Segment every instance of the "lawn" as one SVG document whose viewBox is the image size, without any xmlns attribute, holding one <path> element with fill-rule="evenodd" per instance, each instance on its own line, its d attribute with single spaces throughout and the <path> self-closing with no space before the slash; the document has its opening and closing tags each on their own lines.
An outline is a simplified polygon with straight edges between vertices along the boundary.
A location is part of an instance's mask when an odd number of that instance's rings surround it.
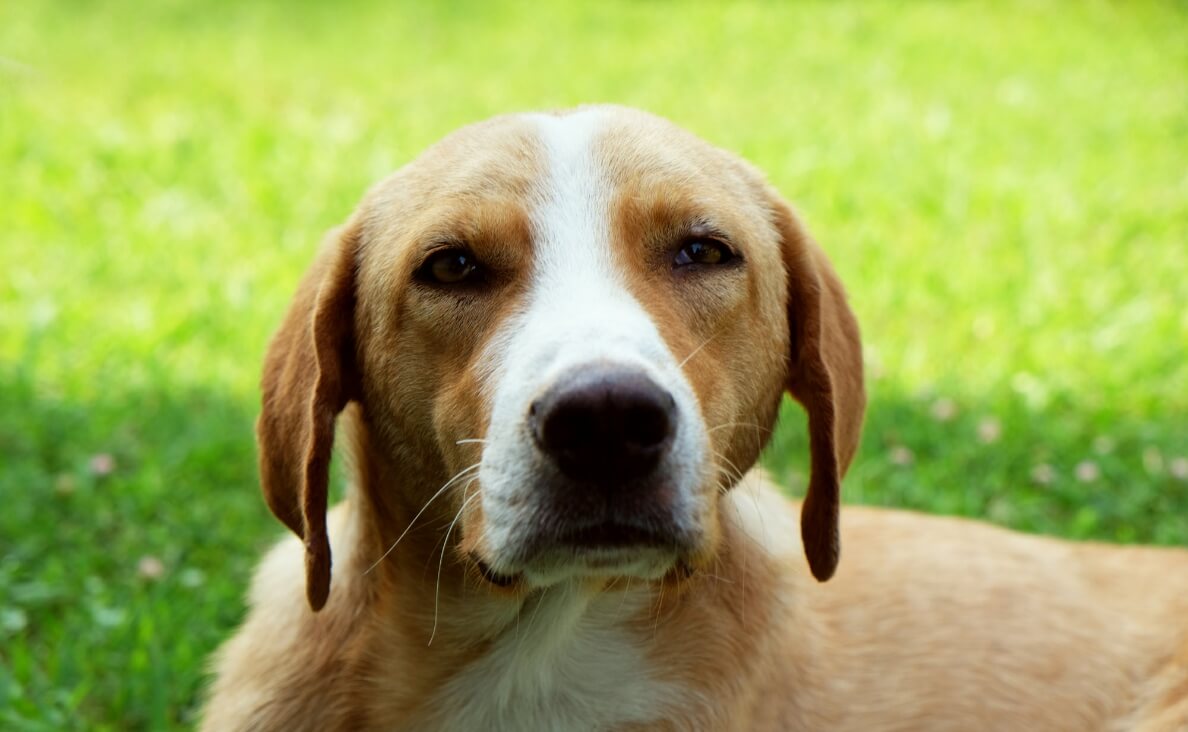
<svg viewBox="0 0 1188 732">
<path fill-rule="evenodd" d="M 262 350 L 323 230 L 343 220 L 367 185 L 458 125 L 510 110 L 612 100 L 653 110 L 756 162 L 800 209 L 848 284 L 868 348 L 871 405 L 863 448 L 846 485 L 847 500 L 977 516 L 1017 528 L 1078 538 L 1188 545 L 1188 9 L 1177 3 L 1037 2 L 656 2 L 368 4 L 228 2 L 22 2 L 0 4 L 0 728 L 8 730 L 183 729 L 194 722 L 207 655 L 243 615 L 241 596 L 255 558 L 281 531 L 258 494 L 252 431 Z M 765 460 L 796 491 L 806 472 L 802 414 L 790 408 Z"/>
</svg>

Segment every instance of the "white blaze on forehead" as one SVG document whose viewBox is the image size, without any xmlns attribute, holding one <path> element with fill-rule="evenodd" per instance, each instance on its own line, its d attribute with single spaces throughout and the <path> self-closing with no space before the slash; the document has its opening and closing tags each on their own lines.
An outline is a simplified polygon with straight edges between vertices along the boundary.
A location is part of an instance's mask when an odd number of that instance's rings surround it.
<svg viewBox="0 0 1188 732">
<path fill-rule="evenodd" d="M 527 203 L 533 230 L 532 282 L 519 316 L 511 318 L 484 350 L 481 379 L 493 398 L 508 388 L 507 373 L 529 371 L 538 384 L 573 363 L 596 358 L 646 367 L 639 355 L 662 358 L 666 349 L 657 329 L 636 298 L 627 289 L 621 261 L 616 263 L 612 249 L 610 212 L 613 189 L 597 156 L 597 145 L 607 132 L 608 111 L 592 109 L 562 115 L 528 114 L 524 118 L 535 128 L 543 165 L 540 176 Z"/>
<path fill-rule="evenodd" d="M 538 262 L 548 265 L 547 260 L 560 254 L 558 244 L 573 237 L 586 238 L 587 246 L 570 247 L 592 254 L 597 250 L 606 252 L 610 238 L 607 214 L 609 203 L 608 183 L 596 160 L 593 147 L 601 129 L 604 115 L 594 111 L 583 111 L 560 117 L 545 115 L 533 115 L 529 118 L 536 123 L 547 166 L 533 211 L 533 222 L 536 228 Z"/>
<path fill-rule="evenodd" d="M 586 110 L 563 116 L 533 115 L 545 153 L 546 170 L 532 206 L 534 241 L 534 275 L 529 307 L 533 314 L 526 325 L 565 346 L 566 354 L 540 353 L 539 358 L 562 355 L 562 362 L 537 364 L 561 368 L 593 356 L 638 363 L 641 355 L 649 360 L 663 358 L 666 348 L 651 318 L 627 289 L 621 262 L 615 260 L 611 239 L 612 182 L 608 180 L 596 150 L 608 130 L 608 113 L 601 110 Z"/>
<path fill-rule="evenodd" d="M 532 115 L 527 118 L 536 128 L 544 166 L 529 203 L 534 241 L 531 282 L 520 313 L 508 319 L 485 349 L 485 385 L 491 390 L 492 412 L 480 474 L 487 543 L 495 555 L 512 555 L 530 527 L 541 490 L 542 461 L 526 425 L 529 407 L 545 390 L 578 369 L 598 362 L 641 371 L 673 395 L 678 410 L 677 430 L 671 450 L 661 467 L 687 500 L 678 500 L 679 522 L 692 522 L 706 438 L 697 400 L 649 313 L 628 289 L 624 266 L 612 243 L 613 182 L 609 180 L 598 151 L 608 141 L 610 113 L 603 110 L 586 110 L 562 116 Z"/>
</svg>

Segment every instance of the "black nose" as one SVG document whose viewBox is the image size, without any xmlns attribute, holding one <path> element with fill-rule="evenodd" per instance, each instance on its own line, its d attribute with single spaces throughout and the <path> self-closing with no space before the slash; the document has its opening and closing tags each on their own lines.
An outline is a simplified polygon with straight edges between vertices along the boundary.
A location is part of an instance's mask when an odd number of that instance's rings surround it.
<svg viewBox="0 0 1188 732">
<path fill-rule="evenodd" d="M 580 481 L 619 482 L 644 477 L 653 470 L 672 439 L 676 426 L 675 402 L 671 394 L 641 372 L 619 368 L 591 368 L 562 379 L 531 406 L 530 420 L 537 443 L 567 477 Z"/>
</svg>

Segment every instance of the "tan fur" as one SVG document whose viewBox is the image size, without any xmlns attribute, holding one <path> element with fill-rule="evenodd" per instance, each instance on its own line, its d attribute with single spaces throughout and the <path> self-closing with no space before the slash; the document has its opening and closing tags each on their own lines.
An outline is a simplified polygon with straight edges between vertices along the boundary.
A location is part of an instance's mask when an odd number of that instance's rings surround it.
<svg viewBox="0 0 1188 732">
<path fill-rule="evenodd" d="M 697 394 L 719 473 L 704 490 L 719 494 L 690 574 L 671 574 L 660 581 L 591 580 L 575 590 L 598 608 L 619 608 L 617 627 L 642 653 L 651 677 L 674 698 L 657 700 L 656 719 L 622 729 L 813 730 L 1188 730 L 1188 551 L 1078 544 L 1019 534 L 965 520 L 847 507 L 837 534 L 838 484 L 856 450 L 865 400 L 857 326 L 833 268 L 784 203 L 751 167 L 659 119 L 611 107 L 597 153 L 615 194 L 608 203 L 616 261 Z M 373 189 L 346 226 L 332 235 L 301 286 L 266 358 L 259 434 L 263 491 L 273 512 L 296 534 L 273 549 L 257 570 L 245 624 L 220 650 L 202 727 L 207 730 L 441 729 L 451 710 L 443 691 L 510 638 L 548 631 L 533 625 L 542 594 L 518 584 L 500 588 L 481 577 L 472 558 L 485 552 L 482 503 L 467 500 L 483 487 L 466 474 L 439 494 L 440 486 L 478 460 L 489 420 L 492 365 L 500 358 L 499 328 L 521 308 L 532 269 L 533 233 L 529 211 L 543 164 L 531 125 L 516 116 L 464 128 Z M 809 498 L 804 507 L 787 501 L 752 467 L 769 434 L 786 389 L 808 412 L 812 467 Z M 709 218 L 744 252 L 747 267 L 696 287 L 670 278 L 670 246 L 692 222 Z M 493 295 L 446 297 L 408 282 L 434 244 L 463 239 L 500 279 Z M 352 475 L 350 498 L 326 514 L 326 473 L 336 414 Z"/>
</svg>

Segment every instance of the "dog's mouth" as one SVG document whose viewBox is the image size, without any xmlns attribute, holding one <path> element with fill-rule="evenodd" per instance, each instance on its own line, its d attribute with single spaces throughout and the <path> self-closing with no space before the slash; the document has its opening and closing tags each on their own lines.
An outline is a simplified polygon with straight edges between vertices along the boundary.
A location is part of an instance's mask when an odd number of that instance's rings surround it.
<svg viewBox="0 0 1188 732">
<path fill-rule="evenodd" d="M 510 566 L 486 558 L 478 552 L 471 552 L 469 557 L 479 577 L 494 588 L 513 589 L 523 584 L 551 583 L 550 578 L 574 574 L 606 577 L 621 574 L 657 578 L 675 569 L 683 576 L 690 574 L 684 561 L 691 547 L 674 528 L 653 526 L 643 523 L 609 521 L 560 527 L 554 530 L 540 533 L 524 546 L 523 551 Z"/>
<path fill-rule="evenodd" d="M 673 545 L 673 540 L 663 532 L 644 526 L 638 526 L 610 521 L 571 529 L 560 532 L 552 542 L 559 547 L 570 547 L 576 550 L 599 550 L 608 549 L 613 550 L 630 549 L 638 547 L 667 547 Z"/>
<path fill-rule="evenodd" d="M 521 574 L 511 575 L 503 574 L 495 571 L 485 562 L 472 552 L 471 557 L 481 577 L 487 582 L 499 588 L 509 588 L 516 584 L 521 578 Z"/>
<path fill-rule="evenodd" d="M 481 578 L 487 583 L 499 589 L 509 589 L 520 585 L 524 579 L 523 573 L 511 574 L 505 574 L 495 571 L 485 562 L 474 555 L 470 556 Z M 679 559 L 664 576 L 665 580 L 680 583 L 692 578 L 697 572 L 694 566 L 684 559 Z"/>
</svg>

